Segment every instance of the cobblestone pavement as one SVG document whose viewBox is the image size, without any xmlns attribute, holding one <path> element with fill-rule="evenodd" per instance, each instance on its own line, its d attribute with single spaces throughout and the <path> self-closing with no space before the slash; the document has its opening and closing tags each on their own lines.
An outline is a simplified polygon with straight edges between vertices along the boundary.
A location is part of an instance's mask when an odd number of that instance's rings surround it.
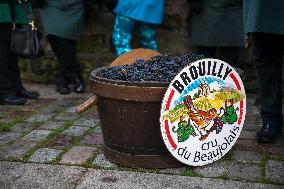
<svg viewBox="0 0 284 189">
<path fill-rule="evenodd" d="M 103 138 L 98 115 L 96 107 L 80 115 L 75 112 L 74 107 L 92 95 L 88 92 L 82 95 L 74 94 L 63 96 L 55 93 L 52 85 L 32 85 L 27 87 L 40 91 L 42 97 L 38 100 L 30 100 L 26 106 L 0 106 L 0 180 L 1 188 L 212 188 L 284 188 L 284 133 L 275 144 L 258 144 L 255 139 L 256 131 L 261 125 L 258 109 L 253 105 L 254 95 L 248 95 L 247 114 L 244 128 L 239 139 L 231 151 L 219 161 L 209 165 L 195 168 L 186 166 L 173 169 L 157 169 L 153 170 L 143 169 L 132 169 L 120 167 L 112 163 L 105 158 L 102 152 Z"/>
</svg>

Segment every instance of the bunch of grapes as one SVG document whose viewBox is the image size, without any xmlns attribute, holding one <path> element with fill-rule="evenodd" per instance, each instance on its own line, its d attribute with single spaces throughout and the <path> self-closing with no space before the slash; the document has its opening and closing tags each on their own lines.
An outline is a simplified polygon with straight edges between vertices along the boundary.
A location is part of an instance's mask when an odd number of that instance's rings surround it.
<svg viewBox="0 0 284 189">
<path fill-rule="evenodd" d="M 221 132 L 223 127 L 223 123 L 220 117 L 218 117 L 213 120 L 214 122 L 212 127 L 214 131 L 215 130 L 216 130 L 216 134 L 217 134 Z"/>
<path fill-rule="evenodd" d="M 203 58 L 205 58 L 201 55 L 190 53 L 180 56 L 170 56 L 166 54 L 155 56 L 150 60 L 138 59 L 134 63 L 130 65 L 126 65 L 110 67 L 104 69 L 100 77 L 108 79 L 132 82 L 143 82 L 147 81 L 164 82 L 169 83 L 183 68 L 191 63 Z M 93 77 L 95 75 L 91 74 Z"/>
<path fill-rule="evenodd" d="M 184 99 L 183 101 L 185 106 L 189 109 L 193 108 L 192 107 L 192 103 L 193 105 L 192 99 L 190 95 L 187 95 Z"/>
</svg>

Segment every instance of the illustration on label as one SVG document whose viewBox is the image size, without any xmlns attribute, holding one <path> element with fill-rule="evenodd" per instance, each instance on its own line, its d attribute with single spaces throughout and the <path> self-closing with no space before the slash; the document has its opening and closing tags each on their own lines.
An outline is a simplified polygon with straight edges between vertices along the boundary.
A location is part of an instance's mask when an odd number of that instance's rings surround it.
<svg viewBox="0 0 284 189">
<path fill-rule="evenodd" d="M 243 84 L 237 72 L 229 65 L 221 60 L 213 59 L 202 59 L 184 68 L 175 78 L 170 85 L 164 97 L 162 105 L 160 121 L 161 125 L 161 131 L 163 139 L 168 149 L 175 158 L 188 165 L 199 166 L 211 163 L 221 158 L 229 151 L 236 141 L 240 134 L 243 126 L 246 110 L 246 98 Z"/>
</svg>

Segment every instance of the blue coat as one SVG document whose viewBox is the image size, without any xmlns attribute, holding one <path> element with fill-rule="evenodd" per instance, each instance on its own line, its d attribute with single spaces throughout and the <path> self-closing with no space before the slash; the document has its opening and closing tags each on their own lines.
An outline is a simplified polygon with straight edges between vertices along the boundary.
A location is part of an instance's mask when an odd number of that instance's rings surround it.
<svg viewBox="0 0 284 189">
<path fill-rule="evenodd" d="M 162 23 L 163 16 L 164 12 L 164 0 L 118 0 L 118 3 L 114 10 L 115 13 L 132 18 L 136 20 L 145 22 L 147 23 L 158 24 Z"/>
</svg>

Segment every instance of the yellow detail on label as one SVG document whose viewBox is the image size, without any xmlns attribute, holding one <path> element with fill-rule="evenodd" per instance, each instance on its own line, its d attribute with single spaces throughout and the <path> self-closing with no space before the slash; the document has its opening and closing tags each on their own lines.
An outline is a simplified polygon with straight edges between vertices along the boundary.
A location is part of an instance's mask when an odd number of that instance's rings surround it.
<svg viewBox="0 0 284 189">
<path fill-rule="evenodd" d="M 164 117 L 164 120 L 170 120 L 171 123 L 175 122 L 177 120 L 181 118 L 179 117 L 183 117 L 188 116 L 188 111 L 189 111 L 187 107 L 185 106 L 181 106 L 174 108 L 174 109 L 167 112 Z"/>
</svg>

